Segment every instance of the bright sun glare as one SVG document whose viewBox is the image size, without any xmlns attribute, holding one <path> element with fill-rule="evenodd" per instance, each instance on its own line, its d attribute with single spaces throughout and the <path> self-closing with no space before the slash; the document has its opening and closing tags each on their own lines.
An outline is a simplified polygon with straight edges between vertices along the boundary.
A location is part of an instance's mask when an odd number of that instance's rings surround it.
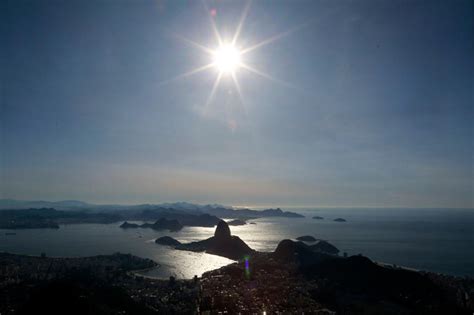
<svg viewBox="0 0 474 315">
<path fill-rule="evenodd" d="M 287 85 L 284 81 L 278 80 L 269 75 L 248 64 L 243 60 L 242 56 L 271 43 L 293 32 L 305 24 L 302 25 L 263 40 L 251 46 L 236 48 L 241 46 L 237 43 L 250 7 L 251 1 L 247 1 L 241 17 L 234 34 L 231 38 L 223 39 L 217 27 L 215 18 L 218 13 L 215 8 L 209 9 L 205 1 L 202 2 L 209 13 L 211 24 L 217 44 L 217 49 L 212 49 L 180 35 L 176 34 L 177 38 L 209 54 L 211 59 L 209 63 L 190 70 L 164 82 L 168 82 L 179 79 L 188 77 L 213 68 L 217 70 L 217 74 L 204 107 L 204 113 L 208 106 L 212 101 L 221 81 L 224 76 L 231 78 L 234 83 L 236 90 L 243 107 L 242 94 L 237 74 L 237 70 L 244 69 L 247 71 L 262 77 L 282 84 Z"/>
<path fill-rule="evenodd" d="M 229 44 L 224 44 L 215 51 L 213 58 L 214 64 L 221 73 L 234 73 L 241 65 L 241 54 L 239 50 L 233 45 Z"/>
</svg>

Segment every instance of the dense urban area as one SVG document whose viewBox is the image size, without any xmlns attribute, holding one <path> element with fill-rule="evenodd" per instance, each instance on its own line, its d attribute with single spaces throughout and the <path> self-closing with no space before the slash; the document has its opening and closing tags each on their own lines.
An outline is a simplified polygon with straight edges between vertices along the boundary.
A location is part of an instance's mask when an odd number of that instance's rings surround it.
<svg viewBox="0 0 474 315">
<path fill-rule="evenodd" d="M 44 256 L 37 257 L 0 253 L 0 313 L 9 315 L 38 313 L 57 314 L 251 314 L 303 313 L 323 314 L 473 314 L 474 282 L 471 278 L 459 278 L 428 273 L 422 274 L 416 272 L 378 266 L 363 256 L 340 258 L 327 264 L 320 256 L 318 266 L 314 265 L 314 257 L 309 260 L 296 242 L 282 243 L 274 253 L 256 253 L 240 261 L 189 280 L 179 280 L 172 277 L 165 280 L 142 277 L 135 271 L 156 267 L 156 262 L 126 254 L 119 254 L 80 258 L 52 258 Z M 288 255 L 297 256 L 297 259 L 289 259 Z"/>
</svg>

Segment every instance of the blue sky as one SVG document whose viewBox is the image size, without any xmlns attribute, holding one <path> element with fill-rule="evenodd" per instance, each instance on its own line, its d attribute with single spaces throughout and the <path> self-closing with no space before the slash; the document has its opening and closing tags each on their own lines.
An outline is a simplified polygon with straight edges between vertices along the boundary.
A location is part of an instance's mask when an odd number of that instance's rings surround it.
<svg viewBox="0 0 474 315">
<path fill-rule="evenodd" d="M 238 41 L 239 46 L 248 47 L 282 32 L 286 35 L 243 56 L 248 64 L 263 71 L 276 80 L 270 80 L 243 69 L 237 71 L 242 99 L 229 77 L 224 77 L 211 102 L 205 106 L 216 77 L 216 68 L 184 78 L 170 79 L 211 61 L 209 56 L 178 38 L 182 36 L 212 48 L 217 46 L 207 11 L 200 1 L 6 1 L 1 3 L 1 29 L 0 190 L 2 198 L 61 200 L 76 199 L 101 203 L 149 203 L 181 200 L 201 203 L 216 202 L 235 205 L 473 207 L 473 129 L 474 13 L 472 1 L 253 1 Z M 215 23 L 224 38 L 232 37 L 246 2 L 207 1 L 208 8 L 216 10 Z"/>
</svg>

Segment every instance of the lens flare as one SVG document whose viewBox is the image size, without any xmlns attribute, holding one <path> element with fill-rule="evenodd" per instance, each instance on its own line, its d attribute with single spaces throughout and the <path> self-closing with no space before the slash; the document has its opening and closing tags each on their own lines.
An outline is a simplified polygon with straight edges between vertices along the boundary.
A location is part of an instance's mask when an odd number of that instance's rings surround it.
<svg viewBox="0 0 474 315">
<path fill-rule="evenodd" d="M 250 277 L 250 272 L 249 261 L 249 257 L 247 256 L 244 257 L 245 269 L 245 275 L 248 280 Z"/>
</svg>

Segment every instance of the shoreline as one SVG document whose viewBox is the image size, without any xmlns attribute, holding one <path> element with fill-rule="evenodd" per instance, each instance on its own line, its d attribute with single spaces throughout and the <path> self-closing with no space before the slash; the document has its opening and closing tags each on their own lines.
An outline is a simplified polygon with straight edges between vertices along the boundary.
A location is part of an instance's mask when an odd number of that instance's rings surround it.
<svg viewBox="0 0 474 315">
<path fill-rule="evenodd" d="M 139 273 L 144 272 L 156 269 L 162 268 L 162 264 L 150 258 L 144 257 L 130 253 L 115 252 L 111 253 L 106 253 L 94 255 L 76 256 L 53 256 L 47 255 L 43 257 L 39 254 L 25 254 L 16 252 L 6 251 L 0 251 L 0 254 L 9 254 L 28 257 L 35 258 L 64 259 L 74 259 L 89 258 L 105 256 L 110 256 L 115 254 L 119 254 L 130 255 L 143 259 L 147 259 L 152 261 L 157 265 L 155 266 L 142 269 L 134 270 L 127 271 L 128 274 L 140 277 L 149 279 L 162 280 L 168 280 L 170 277 L 162 277 L 148 276 Z M 425 270 L 397 264 L 373 260 L 374 263 L 382 267 L 390 269 L 394 269 L 410 271 L 424 274 L 428 273 L 445 276 L 459 278 L 467 278 L 474 279 L 474 275 L 459 275 L 429 270 Z M 208 272 L 218 270 L 222 268 L 238 262 L 237 260 L 226 265 L 211 270 L 205 271 Z M 177 280 L 190 280 L 193 278 L 181 278 L 174 275 Z M 207 254 L 219 257 L 223 257 L 218 255 L 207 253 Z M 263 253 L 271 253 L 269 252 L 260 252 Z"/>
</svg>

